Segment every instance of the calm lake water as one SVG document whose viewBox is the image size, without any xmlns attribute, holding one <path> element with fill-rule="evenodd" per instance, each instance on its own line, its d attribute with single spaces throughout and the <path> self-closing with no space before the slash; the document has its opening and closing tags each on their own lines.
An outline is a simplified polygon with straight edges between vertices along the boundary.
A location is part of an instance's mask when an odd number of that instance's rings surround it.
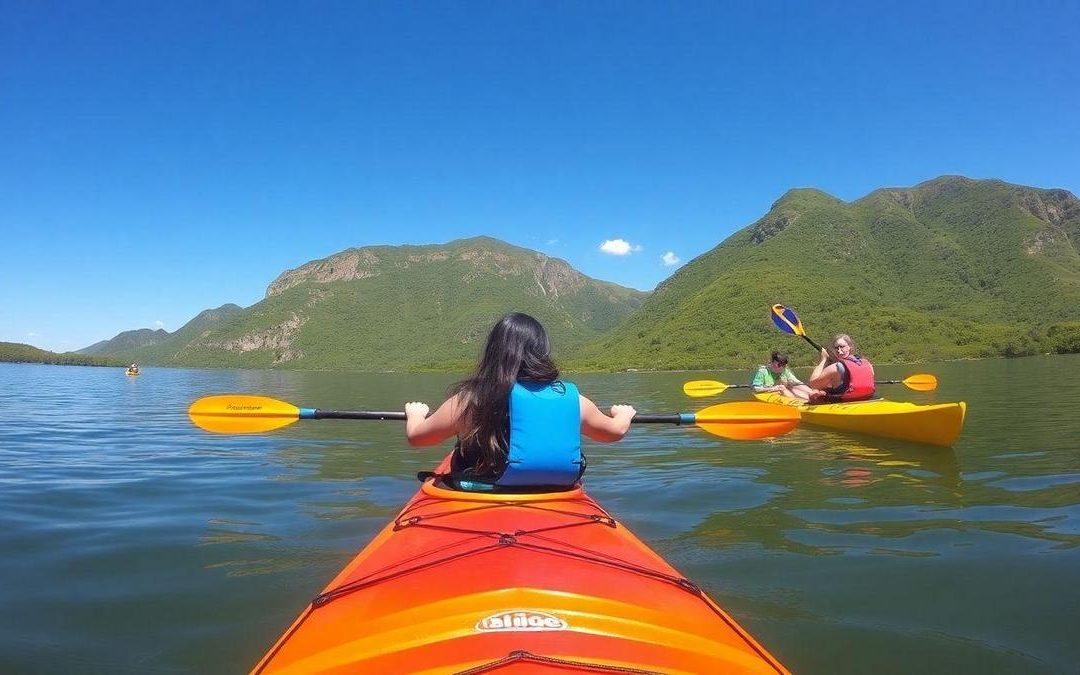
<svg viewBox="0 0 1080 675">
<path fill-rule="evenodd" d="M 920 402 L 968 400 L 968 426 L 953 450 L 805 428 L 773 441 L 735 443 L 688 428 L 636 427 L 619 445 L 589 445 L 588 489 L 599 501 L 679 569 L 702 585 L 785 664 L 797 673 L 1076 673 L 1080 650 L 1080 355 L 878 368 L 882 378 L 932 371 L 942 380 L 939 391 L 923 395 L 893 386 L 890 397 Z M 412 450 L 404 443 L 401 422 L 308 421 L 265 436 L 216 436 L 194 429 L 184 413 L 191 400 L 214 392 L 256 392 L 314 408 L 398 409 L 405 400 L 441 401 L 449 376 L 153 369 L 134 379 L 116 369 L 0 364 L 0 671 L 6 673 L 245 673 L 315 594 L 397 511 L 418 486 L 414 473 L 432 467 L 447 448 Z M 740 383 L 749 373 L 634 373 L 573 378 L 597 403 L 632 402 L 643 412 L 678 412 L 746 396 L 736 389 L 717 399 L 686 399 L 681 383 L 703 377 Z"/>
</svg>

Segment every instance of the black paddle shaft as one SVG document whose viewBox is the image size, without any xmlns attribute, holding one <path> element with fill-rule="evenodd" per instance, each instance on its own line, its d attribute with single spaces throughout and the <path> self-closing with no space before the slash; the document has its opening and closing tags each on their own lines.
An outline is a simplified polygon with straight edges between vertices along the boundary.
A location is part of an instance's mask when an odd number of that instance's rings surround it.
<svg viewBox="0 0 1080 675">
<path fill-rule="evenodd" d="M 405 420 L 405 413 L 380 413 L 370 410 L 320 410 L 316 409 L 309 419 L 389 419 Z M 636 424 L 686 424 L 686 416 L 676 413 L 672 415 L 635 415 L 632 422 Z"/>
<path fill-rule="evenodd" d="M 342 419 L 365 420 L 399 420 L 404 421 L 406 417 L 404 412 L 352 411 L 316 410 L 309 416 L 302 416 L 312 419 Z M 632 419 L 632 423 L 646 423 L 673 424 L 680 425 L 693 422 L 687 420 L 688 414 L 669 414 L 637 415 Z"/>
<path fill-rule="evenodd" d="M 685 417 L 677 413 L 675 414 L 663 414 L 641 415 L 635 415 L 630 422 L 634 423 L 650 423 L 673 424 L 680 425 L 685 423 Z"/>
<path fill-rule="evenodd" d="M 315 419 L 343 419 L 366 420 L 399 420 L 404 421 L 406 417 L 404 412 L 356 411 L 348 411 L 320 410 L 316 409 L 310 418 Z"/>
<path fill-rule="evenodd" d="M 819 352 L 823 349 L 823 347 L 807 335 L 803 334 L 802 337 Z"/>
</svg>

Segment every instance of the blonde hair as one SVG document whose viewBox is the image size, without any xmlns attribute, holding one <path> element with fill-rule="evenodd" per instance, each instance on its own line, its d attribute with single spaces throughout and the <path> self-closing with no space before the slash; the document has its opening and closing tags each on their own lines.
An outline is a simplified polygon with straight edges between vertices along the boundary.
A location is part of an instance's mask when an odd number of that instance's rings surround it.
<svg viewBox="0 0 1080 675">
<path fill-rule="evenodd" d="M 857 347 L 855 343 L 849 335 L 845 334 L 837 334 L 833 339 L 832 343 L 832 347 L 835 351 L 835 344 L 838 340 L 842 340 L 846 342 L 849 346 L 849 353 L 853 355 L 857 354 Z"/>
</svg>

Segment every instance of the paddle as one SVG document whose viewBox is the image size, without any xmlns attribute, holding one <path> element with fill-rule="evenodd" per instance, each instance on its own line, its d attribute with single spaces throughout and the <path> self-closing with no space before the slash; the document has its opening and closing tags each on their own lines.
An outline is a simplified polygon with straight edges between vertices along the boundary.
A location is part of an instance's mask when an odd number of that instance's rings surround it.
<svg viewBox="0 0 1080 675">
<path fill-rule="evenodd" d="M 819 352 L 823 348 L 806 334 L 800 320 L 793 310 L 780 304 L 773 304 L 772 309 L 772 320 L 776 326 L 785 332 L 802 337 Z M 934 391 L 937 387 L 937 378 L 930 374 L 916 374 L 902 380 L 875 381 L 875 384 L 894 384 L 901 383 L 914 391 Z M 835 361 L 836 355 L 834 350 L 828 349 L 829 354 Z"/>
<path fill-rule="evenodd" d="M 899 383 L 904 385 L 908 388 L 917 391 L 932 391 L 936 389 L 938 385 L 937 377 L 931 374 L 920 373 L 908 377 L 903 380 L 897 380 L 875 381 L 875 384 L 895 384 Z"/>
<path fill-rule="evenodd" d="M 703 397 L 719 395 L 729 388 L 748 388 L 752 385 L 744 384 L 739 384 L 731 385 L 713 380 L 697 380 L 686 382 L 683 386 L 683 390 L 686 395 L 692 397 Z"/>
<path fill-rule="evenodd" d="M 783 331 L 803 338 L 820 353 L 823 347 L 809 337 L 806 333 L 802 325 L 800 320 L 793 310 L 780 304 L 774 304 L 772 307 L 772 319 L 775 325 Z M 829 349 L 830 357 L 836 355 Z"/>
<path fill-rule="evenodd" d="M 198 399 L 190 406 L 188 413 L 193 423 L 204 430 L 219 433 L 261 433 L 281 428 L 302 419 L 406 420 L 403 412 L 338 411 L 296 407 L 289 403 L 262 396 L 236 394 L 208 396 Z M 740 440 L 757 439 L 781 435 L 793 430 L 799 422 L 799 411 L 792 407 L 751 401 L 727 403 L 711 406 L 695 413 L 681 413 L 661 415 L 636 415 L 632 423 L 666 423 L 680 425 L 695 425 L 709 433 L 727 438 Z"/>
<path fill-rule="evenodd" d="M 722 382 L 710 380 L 697 380 L 684 383 L 683 390 L 686 395 L 692 397 L 702 397 L 715 396 L 723 393 L 727 388 L 748 388 L 752 385 L 742 384 L 729 385 Z M 901 384 L 915 391 L 934 391 L 937 387 L 937 379 L 934 375 L 921 373 L 907 377 L 902 380 L 889 380 L 875 381 L 876 385 Z"/>
</svg>

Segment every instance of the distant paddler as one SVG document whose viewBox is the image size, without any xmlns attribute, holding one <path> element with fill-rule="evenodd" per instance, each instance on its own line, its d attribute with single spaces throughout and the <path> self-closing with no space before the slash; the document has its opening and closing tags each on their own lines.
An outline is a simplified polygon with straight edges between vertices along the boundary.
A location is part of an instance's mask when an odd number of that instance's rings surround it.
<svg viewBox="0 0 1080 675">
<path fill-rule="evenodd" d="M 838 334 L 834 339 L 831 347 L 823 347 L 807 335 L 801 321 L 792 309 L 781 304 L 774 304 L 771 311 L 771 320 L 782 331 L 802 338 L 820 352 L 821 357 L 810 378 L 809 385 L 815 390 L 810 399 L 810 403 L 828 403 L 866 400 L 876 396 L 873 365 L 859 354 L 854 342 L 848 334 Z M 937 386 L 935 378 L 932 386 Z"/>
<path fill-rule="evenodd" d="M 136 363 L 131 363 L 126 370 L 126 375 L 132 376 L 136 376 L 140 374 L 139 368 Z"/>
</svg>

